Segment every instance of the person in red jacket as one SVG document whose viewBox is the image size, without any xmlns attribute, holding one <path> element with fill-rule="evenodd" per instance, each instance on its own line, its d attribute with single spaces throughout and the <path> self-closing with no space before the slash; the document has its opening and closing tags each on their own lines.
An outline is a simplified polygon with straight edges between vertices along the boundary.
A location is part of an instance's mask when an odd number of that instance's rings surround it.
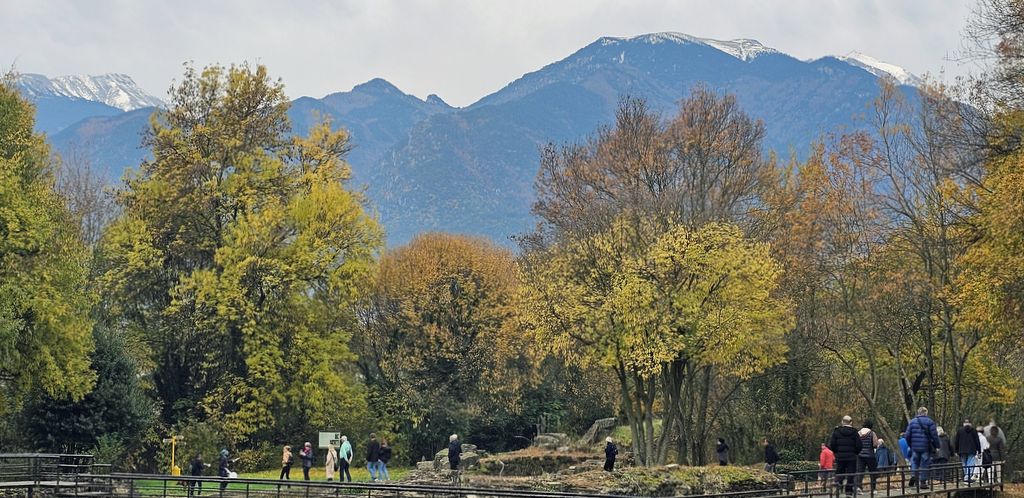
<svg viewBox="0 0 1024 498">
<path fill-rule="evenodd" d="M 829 481 L 831 472 L 834 468 L 835 456 L 831 449 L 830 450 L 826 443 L 821 443 L 821 451 L 819 459 L 819 478 L 822 483 L 822 488 L 824 489 Z"/>
</svg>

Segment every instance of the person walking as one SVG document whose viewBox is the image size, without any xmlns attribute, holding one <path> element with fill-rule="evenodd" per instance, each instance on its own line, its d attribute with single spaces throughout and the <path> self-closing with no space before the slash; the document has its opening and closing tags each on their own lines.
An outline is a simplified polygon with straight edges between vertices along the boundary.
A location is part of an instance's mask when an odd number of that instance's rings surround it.
<svg viewBox="0 0 1024 498">
<path fill-rule="evenodd" d="M 229 453 L 227 449 L 221 449 L 220 456 L 218 474 L 222 479 L 227 479 L 230 475 L 229 462 Z M 221 491 L 225 490 L 228 484 L 226 480 L 220 483 L 220 489 Z"/>
<path fill-rule="evenodd" d="M 716 455 L 718 459 L 720 466 L 724 466 L 728 465 L 728 459 L 729 447 L 724 439 L 725 438 L 718 438 L 718 442 L 716 446 Z"/>
<path fill-rule="evenodd" d="M 392 450 L 387 440 L 382 439 L 379 457 L 378 475 L 380 476 L 382 481 L 389 481 L 390 478 L 387 465 L 392 456 Z"/>
<path fill-rule="evenodd" d="M 884 440 L 880 438 L 878 440 L 878 446 L 875 450 L 876 464 L 879 472 L 889 472 L 896 464 L 896 456 L 888 447 Z"/>
<path fill-rule="evenodd" d="M 605 457 L 604 470 L 608 472 L 613 472 L 618 451 L 617 447 L 612 438 L 610 436 L 606 438 Z"/>
<path fill-rule="evenodd" d="M 370 433 L 367 449 L 367 468 L 370 474 L 371 483 L 377 481 L 379 477 L 378 470 L 378 466 L 380 455 L 380 444 L 377 439 L 375 433 Z"/>
<path fill-rule="evenodd" d="M 459 466 L 461 462 L 461 455 L 462 451 L 460 442 L 457 434 L 452 434 L 449 439 L 448 455 L 450 470 L 459 470 Z"/>
<path fill-rule="evenodd" d="M 821 445 L 821 451 L 819 457 L 819 479 L 822 485 L 822 489 L 825 489 L 829 480 L 830 475 L 834 467 L 835 459 L 835 455 L 824 441 Z"/>
<path fill-rule="evenodd" d="M 305 442 L 302 450 L 300 450 L 300 457 L 302 465 L 304 478 L 305 481 L 309 481 L 310 477 L 309 472 L 313 465 L 315 457 L 313 449 L 310 442 Z"/>
<path fill-rule="evenodd" d="M 928 489 L 929 471 L 931 463 L 932 453 L 940 448 L 941 444 L 935 422 L 929 417 L 927 408 L 921 406 L 917 411 L 917 415 L 909 422 L 906 431 L 906 438 L 912 452 L 911 461 L 912 477 L 916 482 L 919 489 Z"/>
<path fill-rule="evenodd" d="M 990 443 L 984 433 L 984 428 L 977 429 L 981 450 L 977 458 L 981 465 L 980 482 L 989 482 L 990 478 L 990 469 L 992 462 L 990 447 Z"/>
<path fill-rule="evenodd" d="M 828 446 L 835 455 L 835 479 L 838 492 L 842 491 L 852 495 L 855 484 L 856 471 L 858 456 L 862 448 L 862 443 L 857 430 L 852 427 L 852 418 L 844 415 L 840 425 L 833 430 Z"/>
<path fill-rule="evenodd" d="M 911 459 L 911 451 L 908 443 L 905 436 L 905 432 L 901 432 L 898 441 L 898 446 L 901 454 L 909 466 Z"/>
<path fill-rule="evenodd" d="M 943 428 L 940 426 L 936 428 L 939 436 L 940 445 L 933 458 L 932 462 L 933 466 L 945 467 L 949 463 L 952 452 L 950 438 Z M 949 480 L 951 475 L 950 469 L 944 468 L 937 473 L 937 477 L 941 482 L 945 482 Z"/>
<path fill-rule="evenodd" d="M 197 453 L 190 463 L 189 470 L 189 475 L 193 477 L 201 477 L 203 472 L 204 464 L 201 454 Z M 200 496 L 202 489 L 202 481 L 190 480 L 188 483 L 188 496 Z M 198 487 L 198 491 L 194 493 L 194 489 Z"/>
<path fill-rule="evenodd" d="M 993 463 L 992 472 L 992 477 L 994 482 L 1000 482 L 1004 463 L 1007 457 L 1007 443 L 1004 432 L 993 423 L 988 428 L 988 439 L 990 447 L 991 457 Z"/>
<path fill-rule="evenodd" d="M 875 449 L 878 444 L 879 439 L 873 431 L 873 422 L 870 420 L 865 420 L 861 428 L 858 432 L 858 436 L 861 440 L 861 449 L 858 455 L 856 467 L 856 471 L 858 475 L 857 482 L 857 488 L 861 489 L 863 485 L 864 472 L 868 472 L 871 492 L 874 492 L 877 482 L 877 473 L 878 467 L 875 453 Z"/>
<path fill-rule="evenodd" d="M 341 438 L 341 446 L 339 452 L 339 462 L 340 466 L 339 481 L 348 482 L 352 481 L 350 470 L 351 463 L 353 458 L 353 450 L 351 444 L 348 440 L 347 436 L 343 435 Z"/>
<path fill-rule="evenodd" d="M 969 485 L 973 482 L 976 474 L 977 456 L 981 450 L 981 444 L 976 430 L 974 429 L 969 420 L 965 420 L 962 427 L 957 433 L 955 443 L 955 450 L 960 459 L 963 469 L 963 482 Z"/>
<path fill-rule="evenodd" d="M 779 455 L 774 445 L 765 437 L 762 442 L 764 449 L 764 456 L 765 464 L 764 468 L 765 472 L 774 473 L 776 465 L 779 460 Z"/>
<path fill-rule="evenodd" d="M 338 455 L 332 442 L 328 447 L 325 464 L 325 474 L 327 482 L 333 481 L 335 471 L 339 469 L 340 465 L 338 461 Z"/>
<path fill-rule="evenodd" d="M 291 446 L 285 445 L 282 452 L 282 468 L 280 473 L 279 480 L 290 480 L 290 469 L 294 462 L 294 457 L 291 450 Z"/>
</svg>

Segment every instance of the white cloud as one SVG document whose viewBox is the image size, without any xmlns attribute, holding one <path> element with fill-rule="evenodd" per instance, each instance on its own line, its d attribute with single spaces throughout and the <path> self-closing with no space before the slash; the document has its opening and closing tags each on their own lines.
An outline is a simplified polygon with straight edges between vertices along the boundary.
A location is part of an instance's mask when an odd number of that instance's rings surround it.
<svg viewBox="0 0 1024 498">
<path fill-rule="evenodd" d="M 527 72 L 564 57 L 602 35 L 625 36 L 657 31 L 678 31 L 717 39 L 752 38 L 803 59 L 858 50 L 920 74 L 944 69 L 951 75 L 966 71 L 946 59 L 961 46 L 961 30 L 973 4 L 972 0 L 877 0 L 867 1 L 821 0 L 766 1 L 762 0 L 669 1 L 659 0 L 370 0 L 360 1 L 184 0 L 163 2 L 124 0 L 5 0 L 0 3 L 0 65 L 49 75 L 116 72 L 128 73 L 146 89 L 161 96 L 187 59 L 198 63 L 253 61 L 264 63 L 286 82 L 289 96 L 321 95 L 343 90 L 374 77 L 382 77 L 420 98 L 434 92 L 456 105 L 467 105 Z"/>
</svg>

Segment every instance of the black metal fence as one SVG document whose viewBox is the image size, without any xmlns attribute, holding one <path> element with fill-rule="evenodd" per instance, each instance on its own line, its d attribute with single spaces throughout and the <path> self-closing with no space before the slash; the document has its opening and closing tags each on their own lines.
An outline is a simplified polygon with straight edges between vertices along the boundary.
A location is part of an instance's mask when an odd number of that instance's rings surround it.
<svg viewBox="0 0 1024 498">
<path fill-rule="evenodd" d="M 990 464 L 965 465 L 958 463 L 931 465 L 926 469 L 914 469 L 905 466 L 883 469 L 873 472 L 837 474 L 832 470 L 790 472 L 787 496 L 841 496 L 848 495 L 882 497 L 907 497 L 939 493 L 950 495 L 964 491 L 980 491 L 1003 490 L 1004 480 L 1004 461 Z"/>
</svg>

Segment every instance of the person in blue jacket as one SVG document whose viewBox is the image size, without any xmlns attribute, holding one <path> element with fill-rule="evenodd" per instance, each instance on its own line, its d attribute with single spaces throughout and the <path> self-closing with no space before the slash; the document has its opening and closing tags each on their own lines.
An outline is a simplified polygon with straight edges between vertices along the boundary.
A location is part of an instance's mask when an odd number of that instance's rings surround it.
<svg viewBox="0 0 1024 498">
<path fill-rule="evenodd" d="M 905 433 L 901 433 L 898 442 L 899 449 L 904 458 L 909 464 L 911 457 L 911 451 L 909 445 L 906 440 Z"/>
<path fill-rule="evenodd" d="M 921 406 L 917 412 L 917 416 L 910 421 L 905 432 L 907 442 L 912 452 L 911 461 L 912 475 L 916 480 L 918 487 L 923 490 L 928 488 L 928 470 L 931 463 L 932 453 L 940 448 L 941 443 L 938 435 L 936 423 L 929 417 L 927 408 Z"/>
</svg>

